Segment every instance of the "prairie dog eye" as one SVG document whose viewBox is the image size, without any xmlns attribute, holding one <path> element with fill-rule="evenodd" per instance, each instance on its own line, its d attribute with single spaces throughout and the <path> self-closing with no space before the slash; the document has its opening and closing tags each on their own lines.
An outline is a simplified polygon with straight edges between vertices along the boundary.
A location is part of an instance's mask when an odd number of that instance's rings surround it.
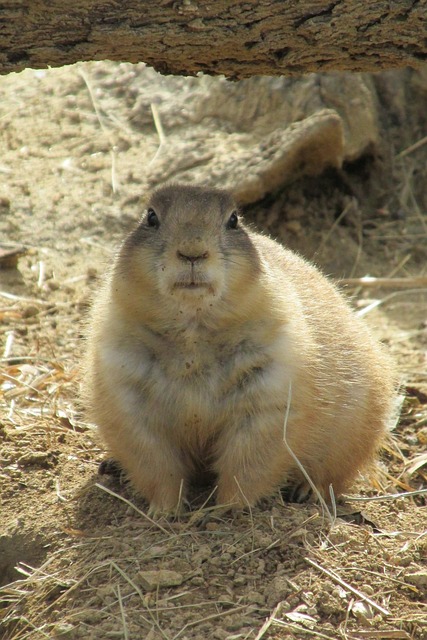
<svg viewBox="0 0 427 640">
<path fill-rule="evenodd" d="M 234 210 L 232 214 L 231 214 L 229 219 L 227 223 L 227 228 L 232 229 L 236 229 L 238 225 L 238 216 L 236 212 Z"/>
<path fill-rule="evenodd" d="M 147 222 L 148 226 L 152 227 L 157 228 L 160 226 L 160 222 L 156 213 L 153 208 L 149 208 L 147 212 Z"/>
</svg>

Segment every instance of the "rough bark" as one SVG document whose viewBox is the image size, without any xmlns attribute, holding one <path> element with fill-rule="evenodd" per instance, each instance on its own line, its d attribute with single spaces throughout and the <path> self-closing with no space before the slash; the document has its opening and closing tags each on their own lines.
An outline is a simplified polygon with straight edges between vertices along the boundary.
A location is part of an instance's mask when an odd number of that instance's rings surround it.
<svg viewBox="0 0 427 640">
<path fill-rule="evenodd" d="M 143 61 L 165 74 L 193 75 L 200 71 L 240 78 L 256 75 L 300 75 L 304 73 L 331 70 L 373 71 L 383 68 L 417 66 L 427 58 L 426 18 L 427 0 L 407 0 L 364 2 L 357 0 L 245 0 L 241 1 L 217 0 L 159 0 L 130 0 L 126 2 L 113 0 L 5 0 L 0 7 L 0 73 L 19 71 L 27 67 L 39 68 L 64 65 L 85 60 Z"/>
</svg>

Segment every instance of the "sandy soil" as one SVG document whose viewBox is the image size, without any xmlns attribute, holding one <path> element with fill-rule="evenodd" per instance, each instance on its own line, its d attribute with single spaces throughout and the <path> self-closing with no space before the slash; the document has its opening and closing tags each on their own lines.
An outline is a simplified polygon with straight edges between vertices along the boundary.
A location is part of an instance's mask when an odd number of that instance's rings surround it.
<svg viewBox="0 0 427 640">
<path fill-rule="evenodd" d="M 423 146 L 401 158 L 387 177 L 371 157 L 316 178 L 302 178 L 246 210 L 247 217 L 323 266 L 332 276 L 357 278 L 366 275 L 406 279 L 380 288 L 353 282 L 346 287 L 356 306 L 395 355 L 404 380 L 401 417 L 383 451 L 377 477 L 362 478 L 346 504 L 338 507 L 337 517 L 322 514 L 317 506 L 285 504 L 278 494 L 252 511 L 232 517 L 217 516 L 204 503 L 208 496 L 195 495 L 193 510 L 178 521 L 150 521 L 143 501 L 128 487 L 96 472 L 104 453 L 93 426 L 86 423 L 77 399 L 85 318 L 91 297 L 119 241 L 138 217 L 146 169 L 160 146 L 151 111 L 135 119 L 136 79 L 148 105 L 143 66 L 96 63 L 43 72 L 30 71 L 1 78 L 0 243 L 27 248 L 14 267 L 0 269 L 0 410 L 0 637 L 10 640 L 29 638 L 236 639 L 341 638 L 427 638 L 427 527 L 426 494 L 405 495 L 426 488 L 427 400 L 427 298 L 426 277 L 427 237 L 424 191 L 427 151 Z M 427 134 L 420 128 L 397 132 L 391 121 L 383 127 L 389 143 L 407 148 Z"/>
</svg>

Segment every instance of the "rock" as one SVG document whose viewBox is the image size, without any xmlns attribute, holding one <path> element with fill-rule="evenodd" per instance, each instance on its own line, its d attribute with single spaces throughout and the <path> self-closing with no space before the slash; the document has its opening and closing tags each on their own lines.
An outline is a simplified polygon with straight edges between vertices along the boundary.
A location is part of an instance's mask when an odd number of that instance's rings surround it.
<svg viewBox="0 0 427 640">
<path fill-rule="evenodd" d="M 9 198 L 2 196 L 0 196 L 0 209 L 10 209 L 11 203 Z"/>
<path fill-rule="evenodd" d="M 19 258 L 26 254 L 27 250 L 25 247 L 21 246 L 10 247 L 6 246 L 0 246 L 0 269 L 9 269 L 16 268 L 18 264 Z M 0 204 L 0 210 L 1 208 L 1 202 Z"/>
<path fill-rule="evenodd" d="M 53 632 L 53 637 L 56 638 L 71 638 L 73 633 L 75 629 L 74 625 L 73 625 L 69 623 L 60 623 L 55 626 Z"/>
<path fill-rule="evenodd" d="M 177 572 L 161 569 L 160 570 L 140 571 L 138 575 L 139 582 L 146 591 L 152 591 L 161 588 L 177 586 L 181 585 L 183 583 L 184 579 L 183 575 Z"/>
<path fill-rule="evenodd" d="M 176 149 L 167 150 L 160 155 L 148 172 L 148 181 L 151 186 L 177 175 L 185 179 L 197 179 L 197 174 L 189 169 L 210 162 L 210 172 L 203 175 L 204 184 L 214 186 L 220 185 L 230 190 L 239 204 L 243 205 L 258 201 L 284 184 L 291 182 L 304 175 L 318 175 L 327 167 L 339 168 L 343 162 L 344 136 L 342 120 L 335 111 L 324 109 L 300 121 L 283 128 L 278 128 L 264 135 L 261 140 L 250 143 L 245 135 L 236 133 L 229 135 L 222 149 L 217 150 L 218 140 L 199 140 L 196 148 L 193 141 L 178 153 Z"/>
<path fill-rule="evenodd" d="M 275 606 L 279 601 L 286 600 L 293 591 L 286 578 L 282 576 L 277 576 L 271 580 L 265 590 L 265 594 L 267 605 L 271 606 Z"/>
<path fill-rule="evenodd" d="M 359 622 L 367 626 L 369 625 L 374 615 L 372 608 L 367 602 L 361 601 L 357 601 L 352 604 L 351 610 L 353 614 Z"/>
<path fill-rule="evenodd" d="M 168 144 L 162 145 L 149 167 L 146 177 L 149 188 L 169 179 L 203 183 L 230 189 L 241 206 L 253 203 L 304 175 L 319 175 L 328 167 L 340 168 L 343 162 L 352 162 L 365 155 L 375 154 L 381 146 L 377 89 L 371 78 L 363 74 L 335 74 L 313 74 L 297 79 L 255 77 L 234 84 L 221 79 L 205 77 L 187 86 L 185 94 L 176 91 L 177 79 L 162 79 L 162 95 L 150 96 L 151 102 L 158 103 L 162 121 L 170 129 Z M 150 102 L 143 107 L 143 113 L 151 113 Z M 174 92 L 174 101 L 167 101 L 168 91 Z"/>
<path fill-rule="evenodd" d="M 331 529 L 328 534 L 328 539 L 332 545 L 337 545 L 342 544 L 347 542 L 351 536 L 351 529 L 348 525 L 341 522 L 338 519 Z"/>
<path fill-rule="evenodd" d="M 51 452 L 36 451 L 32 452 L 29 452 L 21 456 L 17 461 L 20 466 L 24 467 L 31 466 L 35 466 L 45 468 L 51 466 L 52 458 Z"/>
<path fill-rule="evenodd" d="M 23 309 L 22 313 L 22 317 L 24 318 L 28 318 L 33 317 L 39 314 L 39 309 L 37 306 L 33 305 L 28 305 Z"/>
<path fill-rule="evenodd" d="M 427 588 L 427 569 L 423 569 L 418 571 L 410 573 L 405 575 L 405 581 L 419 588 Z"/>
<path fill-rule="evenodd" d="M 265 605 L 266 599 L 266 598 L 263 593 L 253 590 L 251 590 L 245 594 L 244 598 L 247 603 L 254 605 L 259 605 L 257 606 L 262 607 Z"/>
<path fill-rule="evenodd" d="M 198 549 L 192 556 L 192 562 L 198 565 L 207 560 L 211 557 L 212 553 L 212 549 L 209 545 L 205 544 L 206 545 L 201 545 Z"/>
</svg>

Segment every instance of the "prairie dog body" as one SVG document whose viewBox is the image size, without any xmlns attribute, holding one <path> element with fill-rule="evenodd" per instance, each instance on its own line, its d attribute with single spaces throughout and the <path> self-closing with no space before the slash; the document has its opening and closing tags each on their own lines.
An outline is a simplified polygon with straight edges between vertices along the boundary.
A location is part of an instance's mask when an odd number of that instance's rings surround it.
<svg viewBox="0 0 427 640">
<path fill-rule="evenodd" d="M 315 267 L 276 242 L 243 226 L 231 195 L 220 190 L 173 185 L 155 191 L 138 226 L 124 240 L 106 282 L 94 306 L 85 367 L 86 396 L 91 418 L 97 424 L 110 452 L 155 512 L 175 511 L 194 473 L 205 468 L 217 475 L 217 503 L 241 506 L 252 504 L 287 482 L 305 488 L 305 481 L 283 442 L 283 428 L 290 387 L 292 391 L 286 440 L 320 491 L 327 495 L 330 483 L 338 496 L 377 449 L 391 413 L 394 397 L 394 382 L 390 361 L 337 291 Z"/>
</svg>

